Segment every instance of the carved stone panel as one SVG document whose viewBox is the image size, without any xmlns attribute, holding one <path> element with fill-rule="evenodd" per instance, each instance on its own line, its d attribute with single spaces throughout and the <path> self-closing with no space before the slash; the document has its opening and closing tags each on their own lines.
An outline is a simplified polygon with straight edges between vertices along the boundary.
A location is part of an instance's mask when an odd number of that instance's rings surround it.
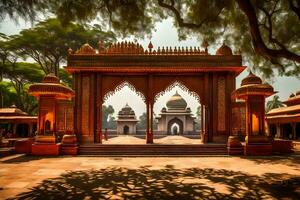
<svg viewBox="0 0 300 200">
<path fill-rule="evenodd" d="M 221 75 L 218 79 L 218 85 L 217 89 L 218 103 L 217 102 L 218 108 L 218 125 L 217 127 L 218 131 L 224 131 L 226 130 L 225 119 L 225 100 L 225 78 L 222 76 Z"/>
<path fill-rule="evenodd" d="M 89 111 L 90 103 L 89 99 L 90 95 L 90 77 L 86 76 L 83 76 L 82 79 L 82 115 L 82 121 L 81 119 L 82 125 L 82 130 L 81 130 L 83 135 L 89 135 Z"/>
</svg>

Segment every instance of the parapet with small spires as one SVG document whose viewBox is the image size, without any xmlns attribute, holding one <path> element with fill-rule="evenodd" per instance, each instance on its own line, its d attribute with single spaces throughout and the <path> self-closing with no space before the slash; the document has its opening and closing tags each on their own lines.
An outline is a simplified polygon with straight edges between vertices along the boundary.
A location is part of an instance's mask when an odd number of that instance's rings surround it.
<svg viewBox="0 0 300 200">
<path fill-rule="evenodd" d="M 205 41 L 205 49 L 200 49 L 200 47 L 193 46 L 187 47 L 167 47 L 169 46 L 163 47 L 159 47 L 155 50 L 152 45 L 151 40 L 148 46 L 148 49 L 144 49 L 139 43 L 127 42 L 128 41 L 123 42 L 119 42 L 112 44 L 107 48 L 105 48 L 103 42 L 101 41 L 97 44 L 99 44 L 98 49 L 95 49 L 92 47 L 87 43 L 81 46 L 77 51 L 73 52 L 73 50 L 72 49 L 68 49 L 68 54 L 87 55 L 99 54 L 122 55 L 128 55 L 132 54 L 137 55 L 209 55 L 208 52 L 208 45 Z M 217 54 L 220 55 L 222 54 Z"/>
<path fill-rule="evenodd" d="M 68 49 L 68 53 L 66 70 L 72 73 L 76 71 L 93 71 L 109 72 L 124 71 L 138 73 L 160 73 L 164 71 L 183 71 L 191 73 L 206 71 L 229 71 L 238 74 L 243 70 L 241 55 L 233 55 L 230 47 L 224 44 L 218 49 L 216 54 L 209 54 L 207 41 L 203 43 L 202 47 L 168 47 L 159 47 L 155 48 L 151 41 L 145 49 L 141 44 L 132 42 L 119 42 L 112 44 L 107 47 L 101 40 L 96 48 L 86 43 L 77 50 Z"/>
</svg>

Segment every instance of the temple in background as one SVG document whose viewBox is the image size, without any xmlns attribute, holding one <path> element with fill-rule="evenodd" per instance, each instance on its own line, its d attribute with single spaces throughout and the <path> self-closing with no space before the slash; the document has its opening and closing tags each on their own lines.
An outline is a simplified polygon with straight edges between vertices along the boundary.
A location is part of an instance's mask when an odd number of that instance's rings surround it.
<svg viewBox="0 0 300 200">
<path fill-rule="evenodd" d="M 270 135 L 276 138 L 288 139 L 292 139 L 296 140 L 300 139 L 300 91 L 296 92 L 296 94 L 291 94 L 287 101 L 282 102 L 287 106 L 273 109 L 269 111 L 266 115 L 266 120 L 268 125 L 268 129 L 269 135 Z"/>
<path fill-rule="evenodd" d="M 157 118 L 158 122 L 157 127 L 157 133 L 160 134 L 174 135 L 193 134 L 195 133 L 195 117 L 192 116 L 191 110 L 188 106 L 187 108 L 187 103 L 177 91 L 176 92 L 167 102 L 166 105 L 167 106 L 162 108 L 161 112 Z"/>
<path fill-rule="evenodd" d="M 133 110 L 128 104 L 127 102 L 126 104 L 118 113 L 117 126 L 117 134 L 132 135 L 136 134 L 136 125 L 138 121 L 136 118 L 135 112 Z"/>
</svg>

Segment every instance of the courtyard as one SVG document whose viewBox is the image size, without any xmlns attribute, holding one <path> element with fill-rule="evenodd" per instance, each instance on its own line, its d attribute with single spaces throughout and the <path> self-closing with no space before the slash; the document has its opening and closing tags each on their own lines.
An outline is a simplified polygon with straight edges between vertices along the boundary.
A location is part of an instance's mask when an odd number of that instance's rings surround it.
<svg viewBox="0 0 300 200">
<path fill-rule="evenodd" d="M 16 155 L 0 158 L 0 199 L 239 199 L 243 198 L 250 199 L 300 199 L 300 155 L 296 153 L 288 156 L 246 157 L 160 157 L 88 157 L 76 156 L 40 157 L 34 156 Z"/>
</svg>

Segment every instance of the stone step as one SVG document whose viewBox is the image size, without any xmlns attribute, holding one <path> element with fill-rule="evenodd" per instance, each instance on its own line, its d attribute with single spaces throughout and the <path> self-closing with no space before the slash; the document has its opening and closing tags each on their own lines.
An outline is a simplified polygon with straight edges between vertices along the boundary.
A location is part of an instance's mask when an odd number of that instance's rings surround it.
<svg viewBox="0 0 300 200">
<path fill-rule="evenodd" d="M 79 154 L 82 155 L 227 155 L 227 149 L 225 144 L 205 145 L 161 145 L 157 144 L 143 145 L 110 145 L 92 144 L 90 145 L 81 145 L 79 148 Z"/>
</svg>

